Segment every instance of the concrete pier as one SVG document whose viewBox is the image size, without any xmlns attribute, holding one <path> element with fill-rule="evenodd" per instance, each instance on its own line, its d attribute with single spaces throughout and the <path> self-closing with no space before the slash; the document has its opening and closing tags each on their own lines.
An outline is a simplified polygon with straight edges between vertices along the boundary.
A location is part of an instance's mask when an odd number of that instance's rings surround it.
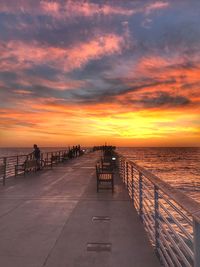
<svg viewBox="0 0 200 267">
<path fill-rule="evenodd" d="M 50 170 L 45 170 L 8 180 L 5 187 L 0 186 L 0 266 L 5 267 L 106 267 L 156 267 L 160 265 L 157 259 L 144 231 L 143 226 L 138 217 L 119 178 L 115 178 L 115 191 L 113 195 L 110 191 L 102 191 L 96 193 L 95 163 L 99 157 L 99 153 L 95 152 L 59 165 Z"/>
</svg>

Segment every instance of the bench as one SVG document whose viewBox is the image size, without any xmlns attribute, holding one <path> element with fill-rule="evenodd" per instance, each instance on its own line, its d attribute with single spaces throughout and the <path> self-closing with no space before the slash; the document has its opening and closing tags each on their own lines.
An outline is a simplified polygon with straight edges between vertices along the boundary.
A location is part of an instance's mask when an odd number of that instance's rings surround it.
<svg viewBox="0 0 200 267">
<path fill-rule="evenodd" d="M 107 168 L 101 168 L 103 167 L 99 164 L 97 164 L 96 167 L 97 186 L 97 192 L 99 192 L 99 189 L 111 189 L 113 193 L 114 191 L 114 174 L 112 170 Z"/>
<path fill-rule="evenodd" d="M 105 161 L 102 157 L 101 160 L 101 166 L 102 170 L 107 171 L 112 171 L 113 169 L 113 165 L 111 160 L 107 161 Z"/>
<path fill-rule="evenodd" d="M 36 171 L 38 166 L 37 165 L 37 161 L 35 160 L 27 160 L 22 164 L 15 165 L 15 175 L 16 177 L 19 173 L 20 171 L 20 175 L 22 173 L 25 175 L 27 172 L 32 171 Z"/>
<path fill-rule="evenodd" d="M 6 171 L 5 164 L 1 164 L 0 167 L 0 179 L 1 177 L 3 181 L 3 185 L 5 185 L 5 183 Z"/>
</svg>

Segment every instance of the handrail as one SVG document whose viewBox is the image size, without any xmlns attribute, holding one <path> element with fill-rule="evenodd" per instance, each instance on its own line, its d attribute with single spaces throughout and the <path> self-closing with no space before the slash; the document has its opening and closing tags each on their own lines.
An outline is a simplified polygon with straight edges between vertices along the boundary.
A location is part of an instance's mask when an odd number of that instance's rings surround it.
<svg viewBox="0 0 200 267">
<path fill-rule="evenodd" d="M 20 157 L 25 156 L 29 155 L 30 154 L 22 154 L 18 155 L 6 156 L 0 157 L 0 160 L 4 158 L 16 158 L 18 156 L 22 156 Z"/>
<path fill-rule="evenodd" d="M 164 266 L 199 267 L 200 265 L 200 204 L 193 199 L 187 196 L 144 168 L 123 156 L 118 153 L 119 171 L 120 175 L 131 199 L 144 225 L 145 230 L 148 232 L 150 240 L 155 249 L 157 255 Z"/>
<path fill-rule="evenodd" d="M 4 156 L 0 157 L 0 161 L 1 160 L 5 158 L 12 158 L 21 157 L 30 156 L 32 153 L 31 152 L 27 154 L 20 154 L 9 156 Z M 48 151 L 41 152 L 41 155 L 49 153 L 47 154 L 50 154 L 62 152 L 68 152 L 68 150 L 64 149 L 60 150 Z"/>
<path fill-rule="evenodd" d="M 12 156 L 8 156 L 0 157 L 0 182 L 1 180 L 3 181 L 3 185 L 5 185 L 6 178 L 8 178 L 12 177 L 17 174 L 16 173 L 15 170 L 15 166 L 20 165 L 22 165 L 26 160 L 33 159 L 33 155 L 30 153 L 31 154 L 16 155 Z M 43 152 L 41 153 L 40 162 L 41 160 L 41 165 L 50 166 L 51 166 L 51 160 L 52 156 L 56 156 L 58 160 L 57 159 L 57 163 L 66 158 L 66 153 L 68 156 L 69 150 L 69 149 L 58 150 Z M 92 149 L 88 148 L 81 150 L 86 154 L 92 152 Z"/>
<path fill-rule="evenodd" d="M 200 223 L 200 204 L 196 201 L 190 197 L 181 192 L 180 190 L 173 187 L 169 184 L 147 170 L 132 161 L 127 159 L 123 156 L 119 156 L 122 157 L 133 166 L 141 173 L 146 177 L 151 180 L 152 183 L 160 189 L 178 204 L 188 213 L 193 217 Z"/>
<path fill-rule="evenodd" d="M 0 157 L 0 169 L 2 169 L 4 170 L 0 172 L 0 179 L 4 180 L 3 181 L 3 185 L 5 185 L 6 178 L 9 178 L 14 176 L 15 174 L 15 166 L 18 165 L 22 164 L 28 159 L 30 159 L 34 156 L 30 154 L 24 154 L 22 155 L 18 155 L 10 156 Z M 66 150 L 62 150 L 45 152 L 41 153 L 41 162 L 47 161 L 54 155 L 58 156 L 60 159 L 68 152 L 67 148 Z"/>
</svg>

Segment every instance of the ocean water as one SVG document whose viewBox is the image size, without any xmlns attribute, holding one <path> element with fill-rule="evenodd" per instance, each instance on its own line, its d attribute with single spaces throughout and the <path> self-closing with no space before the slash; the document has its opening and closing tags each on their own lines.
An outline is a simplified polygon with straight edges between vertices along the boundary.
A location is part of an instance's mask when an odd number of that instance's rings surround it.
<svg viewBox="0 0 200 267">
<path fill-rule="evenodd" d="M 200 202 L 200 148 L 132 148 L 128 147 L 126 148 L 117 148 L 117 151 L 139 165 L 147 169 L 157 176 L 163 180 L 167 182 L 172 186 L 179 189 L 186 194 L 191 197 Z"/>
</svg>

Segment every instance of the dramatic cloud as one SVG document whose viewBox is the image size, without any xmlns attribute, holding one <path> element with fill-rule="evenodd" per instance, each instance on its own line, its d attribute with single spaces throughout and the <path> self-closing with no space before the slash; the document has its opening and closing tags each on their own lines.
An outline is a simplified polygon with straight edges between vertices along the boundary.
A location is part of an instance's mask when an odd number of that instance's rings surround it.
<svg viewBox="0 0 200 267">
<path fill-rule="evenodd" d="M 154 3 L 150 3 L 150 4 L 146 6 L 146 13 L 148 14 L 152 12 L 153 11 L 166 8 L 169 7 L 169 2 L 166 2 L 158 1 Z"/>
<path fill-rule="evenodd" d="M 104 1 L 88 0 L 36 0 L 32 1 L 20 0 L 0 0 L 0 124 L 1 145 L 29 145 L 36 142 L 46 145 L 59 145 L 70 144 L 76 142 L 91 145 L 95 142 L 114 142 L 119 145 L 132 145 L 132 140 L 136 140 L 137 145 L 148 145 L 148 140 L 153 140 L 152 144 L 162 145 L 163 140 L 169 144 L 174 144 L 179 141 L 180 145 L 197 145 L 200 126 L 199 115 L 200 109 L 199 82 L 200 72 L 200 3 L 194 0 L 190 1 L 151 0 L 147 1 L 115 0 Z M 177 139 L 180 135 L 185 137 L 181 140 Z"/>
<path fill-rule="evenodd" d="M 7 13 L 5 14 L 12 13 L 14 14 L 25 13 L 37 15 L 49 15 L 57 17 L 74 17 L 81 16 L 90 17 L 98 15 L 117 15 L 130 16 L 136 13 L 144 12 L 147 13 L 153 12 L 153 11 L 166 8 L 169 6 L 169 2 L 156 1 L 158 2 L 146 4 L 142 7 L 136 4 L 127 1 L 127 3 L 120 2 L 116 4 L 116 1 L 111 0 L 106 5 L 105 1 L 101 0 L 96 3 L 91 1 L 79 0 L 59 0 L 55 1 L 41 0 L 28 1 L 24 0 L 20 0 L 16 1 L 14 5 L 12 0 L 2 0 L 0 6 L 0 12 Z"/>
<path fill-rule="evenodd" d="M 144 106 L 148 108 L 149 107 L 158 108 L 156 107 L 166 106 L 170 107 L 170 106 L 174 107 L 175 106 L 185 106 L 189 104 L 190 103 L 189 99 L 186 98 L 181 96 L 172 96 L 166 93 L 158 93 L 158 95 L 154 96 L 151 95 L 146 93 L 141 99 L 137 99 L 136 102 L 143 104 Z M 134 105 L 134 100 L 133 103 Z"/>
<path fill-rule="evenodd" d="M 119 36 L 113 35 L 111 34 L 97 37 L 87 43 L 77 43 L 76 47 L 68 47 L 64 48 L 43 46 L 36 42 L 32 44 L 12 41 L 8 43 L 4 43 L 0 45 L 1 52 L 1 56 L 0 71 L 9 71 L 20 68 L 23 69 L 29 68 L 33 65 L 40 65 L 44 62 L 52 66 L 59 67 L 63 70 L 68 72 L 76 68 L 79 68 L 91 60 L 98 59 L 104 56 L 116 53 L 120 53 L 123 45 L 123 39 Z"/>
</svg>

